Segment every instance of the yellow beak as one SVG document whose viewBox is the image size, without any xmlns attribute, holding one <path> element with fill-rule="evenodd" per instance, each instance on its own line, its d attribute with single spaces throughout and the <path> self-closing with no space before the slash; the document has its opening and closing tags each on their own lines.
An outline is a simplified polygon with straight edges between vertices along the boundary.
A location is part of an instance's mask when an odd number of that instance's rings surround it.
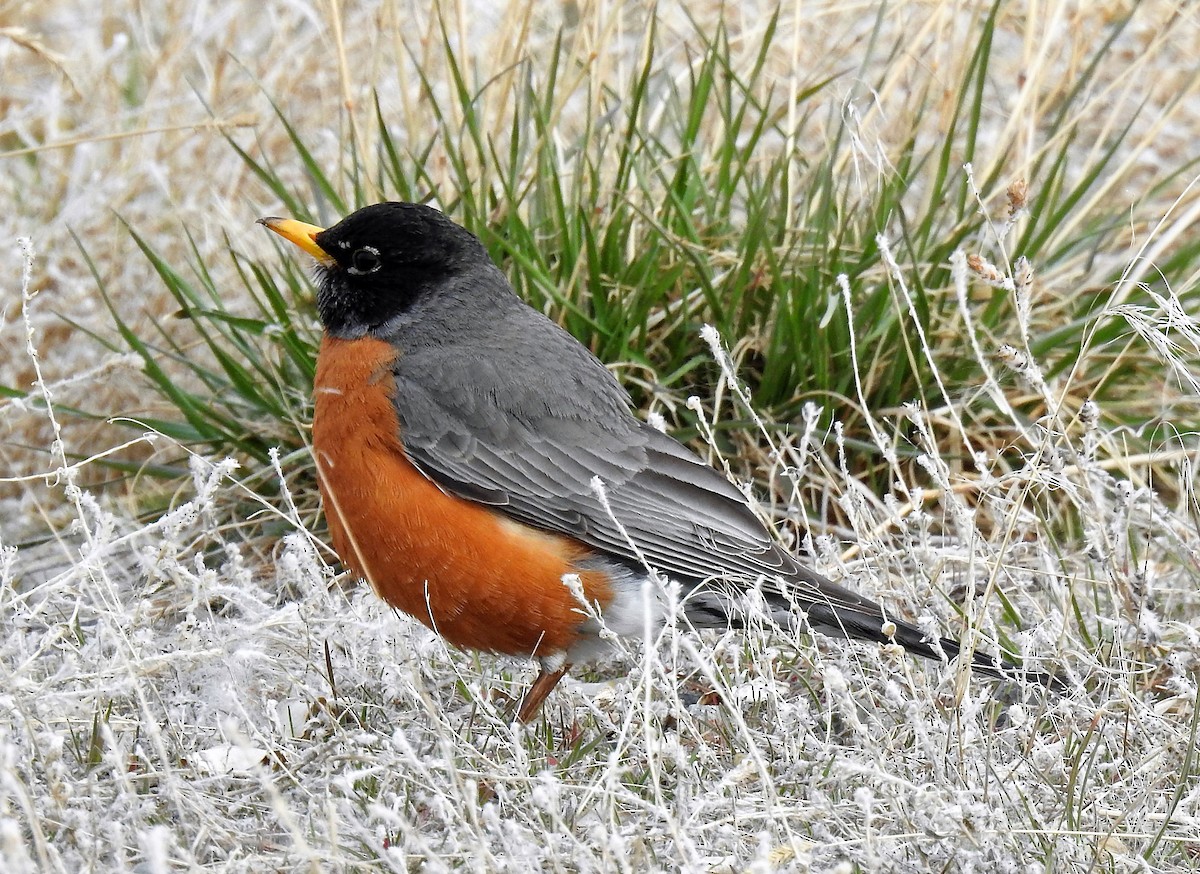
<svg viewBox="0 0 1200 874">
<path fill-rule="evenodd" d="M 266 217 L 258 220 L 260 224 L 297 246 L 313 257 L 320 263 L 327 266 L 335 263 L 334 259 L 315 242 L 316 235 L 321 233 L 324 229 L 316 226 L 291 219 L 276 217 Z"/>
</svg>

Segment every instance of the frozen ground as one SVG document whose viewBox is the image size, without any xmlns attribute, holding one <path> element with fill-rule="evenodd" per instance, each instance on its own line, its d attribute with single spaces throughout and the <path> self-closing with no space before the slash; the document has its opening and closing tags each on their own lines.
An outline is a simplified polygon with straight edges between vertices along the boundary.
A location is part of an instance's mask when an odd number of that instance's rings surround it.
<svg viewBox="0 0 1200 874">
<path fill-rule="evenodd" d="M 333 574 L 330 555 L 286 502 L 255 502 L 228 461 L 197 457 L 168 514 L 151 524 L 136 522 L 148 480 L 104 487 L 112 472 L 90 460 L 140 438 L 127 427 L 70 416 L 70 407 L 134 417 L 155 408 L 133 361 L 104 353 L 79 329 L 112 330 L 74 233 L 129 317 L 144 324 L 170 316 L 173 306 L 121 222 L 130 223 L 167 257 L 187 261 L 186 228 L 219 282 L 236 288 L 226 246 L 272 261 L 274 251 L 252 220 L 279 208 L 223 137 L 268 157 L 295 191 L 307 183 L 269 101 L 310 132 L 317 160 L 336 167 L 348 129 L 340 106 L 368 103 L 372 85 L 400 114 L 413 70 L 393 61 L 426 44 L 428 13 L 394 1 L 343 9 L 338 28 L 324 3 L 87 4 L 62 1 L 0 9 L 0 221 L 5 235 L 0 384 L 30 392 L 0 404 L 0 871 L 347 870 L 1031 871 L 1192 870 L 1200 853 L 1200 793 L 1195 764 L 1200 534 L 1194 486 L 1195 434 L 1164 435 L 1157 460 L 1183 486 L 1161 490 L 1145 459 L 1121 456 L 1122 433 L 1097 426 L 1090 413 L 1030 423 L 1017 441 L 1026 463 L 964 489 L 931 439 L 931 412 L 905 409 L 938 501 L 922 500 L 899 468 L 886 499 L 863 491 L 840 465 L 836 436 L 797 434 L 775 465 L 823 478 L 852 529 L 816 540 L 816 564 L 825 572 L 941 628 L 961 627 L 950 604 L 999 586 L 1024 624 L 1013 645 L 1064 668 L 1071 690 L 1061 698 L 971 681 L 954 666 L 924 665 L 889 651 L 762 631 L 700 636 L 670 628 L 652 648 L 563 683 L 539 725 L 521 730 L 505 720 L 505 705 L 530 677 L 526 666 L 457 652 Z M 1196 232 L 1196 193 L 1155 188 L 1158 170 L 1195 161 L 1200 109 L 1193 87 L 1196 6 L 1161 2 L 1123 36 L 1105 100 L 1187 101 L 1130 149 L 1132 172 L 1104 196 L 1157 207 L 1165 225 L 1097 255 L 1152 277 L 1173 239 Z M 571 21 L 614 57 L 613 75 L 628 75 L 646 26 L 641 6 L 513 3 L 495 12 L 446 7 L 483 78 L 512 62 L 505 36 L 521 21 L 534 40 Z M 1071 79 L 1069 56 L 1039 54 L 1047 42 L 1093 39 L 1127 4 L 1013 4 L 1001 27 L 1012 61 L 993 75 Z M 875 26 L 875 5 L 819 1 L 784 16 L 804 72 L 844 73 Z M 1121 313 L 1180 378 L 1182 403 L 1196 405 L 1197 314 L 1163 307 Z M 924 44 L 971 4 L 898 3 L 880 26 Z M 706 27 L 718 11 L 660 6 L 660 53 L 685 63 L 691 27 Z M 266 549 L 248 546 L 230 527 L 230 507 L 290 531 Z M 983 386 L 994 398 L 1055 392 L 1018 356 L 1018 377 Z M 750 54 L 765 8 L 740 3 L 727 20 Z M 936 50 L 914 52 L 912 79 L 933 75 L 955 44 L 935 39 Z M 906 106 L 903 75 L 868 129 L 887 136 L 887 110 Z M 993 596 L 972 624 L 991 635 L 1004 608 Z M 1171 16 L 1192 21 L 1165 44 L 1154 39 Z M 1196 285 L 1195 266 L 1167 278 L 1180 290 Z M 152 460 L 161 435 L 126 451 Z M 1079 530 L 1064 529 L 1059 502 L 1079 514 Z"/>
</svg>

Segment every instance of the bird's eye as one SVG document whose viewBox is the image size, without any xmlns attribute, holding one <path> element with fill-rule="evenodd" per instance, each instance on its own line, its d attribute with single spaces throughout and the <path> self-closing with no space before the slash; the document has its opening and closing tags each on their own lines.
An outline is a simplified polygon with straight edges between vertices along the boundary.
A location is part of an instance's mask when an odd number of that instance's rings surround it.
<svg viewBox="0 0 1200 874">
<path fill-rule="evenodd" d="M 356 250 L 352 255 L 350 272 L 357 274 L 368 274 L 376 271 L 382 266 L 378 250 L 372 247 L 366 246 Z"/>
</svg>

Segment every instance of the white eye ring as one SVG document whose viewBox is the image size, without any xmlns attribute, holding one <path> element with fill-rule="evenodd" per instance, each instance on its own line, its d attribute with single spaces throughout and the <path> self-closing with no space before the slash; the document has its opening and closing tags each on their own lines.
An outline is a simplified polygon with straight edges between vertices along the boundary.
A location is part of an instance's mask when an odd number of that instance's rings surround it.
<svg viewBox="0 0 1200 874">
<path fill-rule="evenodd" d="M 346 271 L 353 275 L 365 275 L 379 271 L 382 266 L 379 250 L 371 246 L 363 246 L 354 251 L 351 259 L 352 264 Z"/>
</svg>

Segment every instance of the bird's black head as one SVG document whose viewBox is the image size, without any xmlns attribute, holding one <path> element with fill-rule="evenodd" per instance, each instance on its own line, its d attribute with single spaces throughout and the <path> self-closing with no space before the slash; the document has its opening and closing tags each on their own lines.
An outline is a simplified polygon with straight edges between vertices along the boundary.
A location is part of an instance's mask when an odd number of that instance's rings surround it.
<svg viewBox="0 0 1200 874">
<path fill-rule="evenodd" d="M 362 208 L 326 230 L 287 219 L 264 219 L 260 222 L 313 255 L 317 259 L 318 311 L 325 330 L 331 335 L 347 338 L 359 337 L 390 323 L 447 280 L 483 263 L 490 263 L 485 249 L 476 237 L 437 210 L 424 205 L 399 202 L 386 202 Z"/>
</svg>

